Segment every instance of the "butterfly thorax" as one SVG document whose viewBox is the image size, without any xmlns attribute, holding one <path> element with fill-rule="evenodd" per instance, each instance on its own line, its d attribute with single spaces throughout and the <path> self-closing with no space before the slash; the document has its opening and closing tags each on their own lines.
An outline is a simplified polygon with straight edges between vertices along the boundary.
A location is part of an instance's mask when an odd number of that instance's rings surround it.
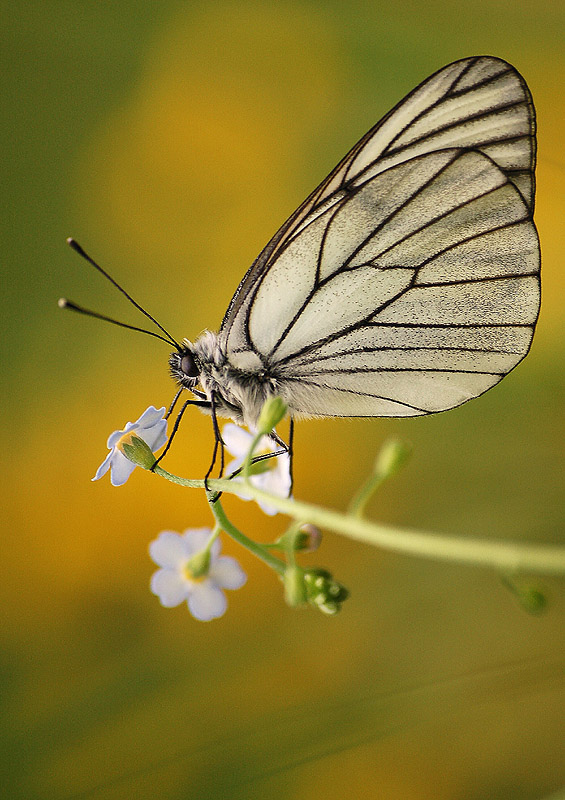
<svg viewBox="0 0 565 800">
<path fill-rule="evenodd" d="M 171 371 L 175 379 L 186 388 L 190 389 L 199 384 L 209 400 L 213 399 L 216 412 L 219 416 L 233 419 L 236 423 L 254 427 L 265 400 L 276 393 L 277 383 L 275 379 L 269 376 L 261 364 L 246 364 L 244 368 L 231 362 L 222 347 L 218 334 L 206 330 L 193 344 L 185 340 L 182 353 L 171 356 Z M 191 363 L 186 361 L 187 357 L 193 359 L 194 369 L 191 376 L 179 368 L 182 362 L 184 366 Z"/>
</svg>

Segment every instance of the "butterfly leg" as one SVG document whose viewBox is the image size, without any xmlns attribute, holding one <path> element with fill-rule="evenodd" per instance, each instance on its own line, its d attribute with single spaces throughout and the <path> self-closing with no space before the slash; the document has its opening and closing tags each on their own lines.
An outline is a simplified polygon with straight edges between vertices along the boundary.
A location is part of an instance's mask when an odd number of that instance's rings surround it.
<svg viewBox="0 0 565 800">
<path fill-rule="evenodd" d="M 283 442 L 284 448 L 273 452 L 266 453 L 253 457 L 250 463 L 252 465 L 256 463 L 283 455 L 288 452 L 287 446 Z M 243 466 L 226 476 L 229 480 L 241 474 L 243 470 Z"/>
<path fill-rule="evenodd" d="M 165 415 L 165 419 L 168 419 L 172 413 L 177 402 L 184 389 L 181 387 L 175 395 L 172 401 L 166 414 Z"/>
<path fill-rule="evenodd" d="M 294 421 L 293 417 L 290 417 L 289 434 L 289 440 L 288 445 L 279 437 L 275 430 L 268 436 L 284 450 L 268 454 L 268 457 L 272 457 L 280 455 L 285 452 L 289 454 L 289 470 L 290 482 L 289 497 L 291 496 L 293 487 L 293 452 L 294 430 Z"/>
<path fill-rule="evenodd" d="M 206 401 L 203 401 L 188 399 L 183 405 L 177 416 L 171 433 L 164 450 L 155 462 L 151 468 L 151 471 L 154 471 L 155 467 L 159 464 L 169 450 L 180 424 L 183 415 L 186 409 L 190 404 L 199 407 L 209 408 L 210 404 Z M 180 393 L 179 391 L 174 399 L 165 418 L 167 418 L 172 411 Z"/>
<path fill-rule="evenodd" d="M 282 438 L 273 430 L 268 436 L 281 448 L 273 452 L 265 453 L 253 457 L 250 463 L 252 465 L 256 463 L 283 455 L 288 452 L 290 460 L 289 464 L 290 482 L 289 497 L 291 496 L 293 485 L 293 471 L 292 469 L 293 461 L 294 420 L 291 417 L 289 431 L 289 444 L 286 444 Z M 217 420 L 213 403 L 212 404 L 212 416 L 215 423 L 214 428 L 216 436 L 212 461 L 209 469 L 205 477 L 205 485 L 208 490 L 207 481 L 214 467 L 218 448 L 221 442 L 221 470 L 220 477 L 223 473 L 224 465 L 224 443 L 219 432 Z M 230 480 L 240 475 L 243 470 L 243 466 L 231 473 L 226 477 Z M 212 503 L 217 501 L 221 496 L 221 492 L 215 495 L 211 500 Z"/>
<path fill-rule="evenodd" d="M 204 479 L 205 489 L 209 492 L 208 479 L 212 472 L 216 462 L 218 448 L 220 448 L 220 469 L 219 478 L 223 476 L 225 460 L 224 447 L 225 446 L 220 432 L 217 417 L 214 395 L 212 392 L 209 405 L 211 412 L 215 439 L 212 460 Z M 222 495 L 217 495 L 212 502 L 214 502 Z"/>
<path fill-rule="evenodd" d="M 289 471 L 290 483 L 289 492 L 288 496 L 291 497 L 292 493 L 294 480 L 293 475 L 294 432 L 294 420 L 292 416 L 290 417 L 289 432 L 289 441 L 288 445 L 289 463 Z"/>
</svg>

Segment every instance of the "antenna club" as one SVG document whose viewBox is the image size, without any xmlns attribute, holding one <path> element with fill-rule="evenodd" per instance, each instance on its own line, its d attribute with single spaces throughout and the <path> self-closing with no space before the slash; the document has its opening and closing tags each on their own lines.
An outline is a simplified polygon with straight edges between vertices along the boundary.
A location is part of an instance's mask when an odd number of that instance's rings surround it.
<svg viewBox="0 0 565 800">
<path fill-rule="evenodd" d="M 66 239 L 66 243 L 74 250 L 84 257 L 86 257 L 85 251 L 83 249 L 73 237 L 69 237 Z"/>
<path fill-rule="evenodd" d="M 58 307 L 62 309 L 67 308 L 69 304 L 67 299 L 63 297 L 61 297 L 57 302 Z"/>
</svg>

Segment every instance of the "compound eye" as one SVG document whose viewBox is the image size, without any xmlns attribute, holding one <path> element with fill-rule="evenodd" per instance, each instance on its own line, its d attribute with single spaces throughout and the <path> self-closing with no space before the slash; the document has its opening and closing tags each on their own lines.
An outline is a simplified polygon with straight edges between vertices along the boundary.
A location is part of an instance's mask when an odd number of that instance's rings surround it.
<svg viewBox="0 0 565 800">
<path fill-rule="evenodd" d="M 199 371 L 196 365 L 195 361 L 191 352 L 186 352 L 183 356 L 181 360 L 180 367 L 182 372 L 189 377 L 195 378 L 199 376 Z"/>
</svg>

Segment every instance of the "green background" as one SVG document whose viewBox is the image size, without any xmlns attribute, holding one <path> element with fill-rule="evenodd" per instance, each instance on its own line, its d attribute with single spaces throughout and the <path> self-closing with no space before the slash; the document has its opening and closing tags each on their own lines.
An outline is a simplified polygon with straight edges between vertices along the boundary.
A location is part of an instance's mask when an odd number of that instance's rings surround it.
<svg viewBox="0 0 565 800">
<path fill-rule="evenodd" d="M 161 530 L 209 525 L 204 498 L 138 471 L 121 490 L 89 480 L 106 454 L 105 437 L 151 405 L 166 405 L 173 394 L 162 343 L 57 310 L 60 294 L 138 325 L 140 320 L 120 296 L 64 245 L 72 234 L 178 338 L 216 328 L 242 274 L 280 224 L 366 130 L 417 83 L 451 60 L 474 54 L 493 54 L 513 62 L 530 84 L 539 116 L 538 223 L 543 249 L 544 295 L 538 330 L 529 358 L 491 393 L 452 412 L 415 420 L 317 420 L 297 425 L 296 496 L 342 509 L 369 470 L 380 443 L 392 433 L 413 443 L 411 464 L 372 502 L 370 514 L 384 521 L 456 534 L 541 541 L 563 540 L 563 179 L 563 6 L 555 2 L 270 2 L 32 2 L 3 5 L 0 50 L 3 106 L 0 123 L 3 182 L 2 244 L 4 424 L 1 682 L 3 775 L 0 792 L 15 800 L 107 798 L 390 798 L 394 800 L 534 800 L 565 785 L 563 582 L 536 578 L 550 600 L 545 616 L 528 616 L 493 572 L 393 556 L 328 533 L 319 552 L 305 561 L 327 566 L 352 592 L 337 618 L 286 608 L 279 583 L 270 571 L 226 541 L 250 575 L 246 588 L 230 594 L 228 613 L 207 625 L 193 620 L 184 606 L 166 611 L 147 590 L 152 567 L 146 548 Z M 186 418 L 167 464 L 174 473 L 200 478 L 209 461 L 212 441 L 210 420 L 194 412 Z M 267 541 L 282 531 L 285 522 L 230 499 L 225 502 L 231 517 L 248 535 Z"/>
</svg>

